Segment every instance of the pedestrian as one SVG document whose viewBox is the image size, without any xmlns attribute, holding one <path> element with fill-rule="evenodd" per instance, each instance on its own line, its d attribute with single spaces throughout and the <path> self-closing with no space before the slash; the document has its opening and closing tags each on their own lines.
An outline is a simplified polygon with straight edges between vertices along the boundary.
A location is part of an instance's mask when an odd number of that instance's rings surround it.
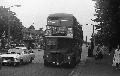
<svg viewBox="0 0 120 76">
<path fill-rule="evenodd" d="M 109 46 L 109 51 L 108 52 L 110 56 L 112 51 L 112 46 Z"/>
<path fill-rule="evenodd" d="M 88 57 L 92 57 L 93 56 L 93 52 L 91 48 L 91 45 L 89 45 L 88 48 Z"/>
<path fill-rule="evenodd" d="M 114 57 L 113 58 L 113 62 L 112 66 L 115 66 L 117 68 L 115 69 L 120 69 L 120 46 L 118 44 L 117 47 L 115 50 Z"/>
</svg>

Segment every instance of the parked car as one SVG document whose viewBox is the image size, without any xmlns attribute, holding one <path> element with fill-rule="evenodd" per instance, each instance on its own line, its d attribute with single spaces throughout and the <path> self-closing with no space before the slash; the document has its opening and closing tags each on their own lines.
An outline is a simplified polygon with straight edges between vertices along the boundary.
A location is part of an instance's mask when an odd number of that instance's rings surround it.
<svg viewBox="0 0 120 76">
<path fill-rule="evenodd" d="M 20 49 L 25 50 L 28 48 L 26 47 L 15 47 L 16 49 Z"/>
<path fill-rule="evenodd" d="M 15 47 L 16 48 L 23 49 L 23 50 L 28 48 L 23 44 L 20 44 Z"/>
<path fill-rule="evenodd" d="M 2 58 L 2 64 L 13 64 L 15 66 L 19 64 L 27 63 L 31 63 L 32 61 L 33 59 L 34 61 L 35 55 L 35 54 L 31 52 L 28 52 L 30 51 L 26 49 L 22 49 L 17 47 L 18 48 L 9 49 L 7 53 L 5 54 L 0 55 Z"/>
</svg>

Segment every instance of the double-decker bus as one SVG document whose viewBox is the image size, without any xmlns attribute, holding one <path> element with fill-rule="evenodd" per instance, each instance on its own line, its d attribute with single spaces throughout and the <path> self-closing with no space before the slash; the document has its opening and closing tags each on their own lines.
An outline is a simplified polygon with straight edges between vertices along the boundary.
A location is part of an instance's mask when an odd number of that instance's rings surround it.
<svg viewBox="0 0 120 76">
<path fill-rule="evenodd" d="M 54 64 L 55 65 L 69 64 L 72 68 L 73 65 L 74 67 L 76 63 L 80 61 L 81 57 L 82 47 L 83 39 L 83 35 L 82 26 L 78 23 L 76 18 L 71 14 L 59 13 L 55 13 L 57 14 L 50 14 L 47 19 L 46 31 L 44 39 L 45 43 L 44 56 L 44 65 Z"/>
</svg>

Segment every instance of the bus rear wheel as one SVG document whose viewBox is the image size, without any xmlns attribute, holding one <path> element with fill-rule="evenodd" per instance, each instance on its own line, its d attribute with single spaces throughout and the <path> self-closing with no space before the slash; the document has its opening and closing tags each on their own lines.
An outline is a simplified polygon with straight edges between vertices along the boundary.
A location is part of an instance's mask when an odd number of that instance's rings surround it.
<svg viewBox="0 0 120 76">
<path fill-rule="evenodd" d="M 76 58 L 74 58 L 70 61 L 72 62 L 69 62 L 68 68 L 74 68 L 75 67 L 77 63 Z"/>
<path fill-rule="evenodd" d="M 47 61 L 45 59 L 44 61 L 44 66 L 48 66 L 49 65 Z"/>
</svg>

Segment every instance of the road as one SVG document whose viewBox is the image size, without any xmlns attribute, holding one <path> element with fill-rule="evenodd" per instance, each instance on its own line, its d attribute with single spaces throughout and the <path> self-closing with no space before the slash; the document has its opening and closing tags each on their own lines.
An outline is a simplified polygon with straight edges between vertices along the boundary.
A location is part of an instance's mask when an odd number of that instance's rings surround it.
<svg viewBox="0 0 120 76">
<path fill-rule="evenodd" d="M 60 67 L 45 67 L 43 63 L 44 63 L 43 59 L 44 51 L 43 50 L 41 51 L 34 50 L 36 56 L 33 62 L 28 64 L 22 65 L 16 67 L 10 66 L 3 66 L 1 71 L 0 69 L 0 76 L 68 76 L 71 72 L 73 69 Z"/>
<path fill-rule="evenodd" d="M 112 62 L 113 56 L 111 55 L 104 55 L 102 60 L 97 60 L 97 61 L 93 58 L 95 57 L 87 57 L 88 47 L 83 46 L 82 49 L 83 47 L 82 58 L 83 63 L 81 65 L 81 63 L 76 67 L 78 68 L 73 69 L 73 70 L 69 76 L 120 76 L 120 70 L 116 70 L 116 69 L 112 67 Z"/>
<path fill-rule="evenodd" d="M 83 44 L 82 49 L 81 57 L 81 61 L 72 71 L 69 75 L 70 76 L 77 76 L 75 74 L 78 69 L 79 71 L 79 66 L 82 65 L 83 65 L 87 62 L 86 61 L 88 54 L 88 46 L 87 48 L 85 44 Z M 80 76 L 79 74 L 78 76 Z"/>
</svg>

